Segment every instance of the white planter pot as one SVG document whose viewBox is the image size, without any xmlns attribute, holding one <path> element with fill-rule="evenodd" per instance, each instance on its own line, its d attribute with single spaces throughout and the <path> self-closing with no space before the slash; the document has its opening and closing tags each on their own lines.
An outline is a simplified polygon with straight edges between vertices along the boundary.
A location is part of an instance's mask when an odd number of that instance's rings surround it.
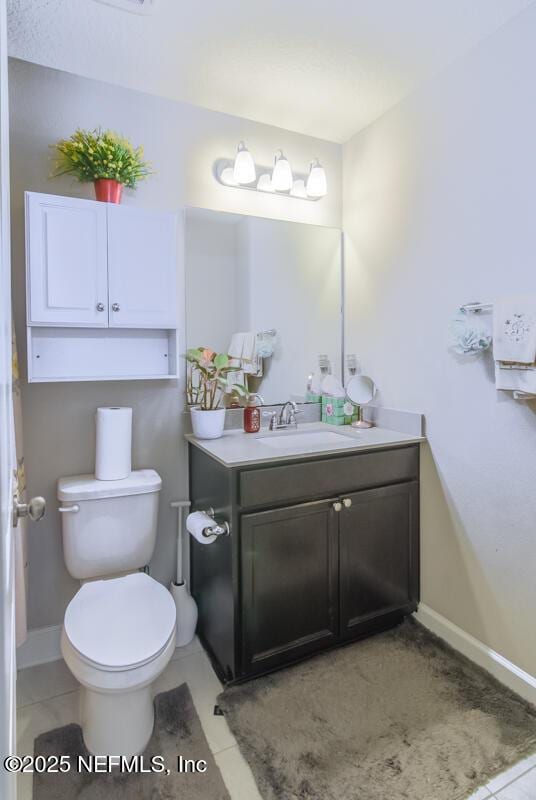
<svg viewBox="0 0 536 800">
<path fill-rule="evenodd" d="M 205 410 L 196 407 L 192 407 L 191 412 L 192 425 L 194 435 L 200 439 L 212 439 L 219 438 L 223 435 L 225 420 L 225 409 Z"/>
</svg>

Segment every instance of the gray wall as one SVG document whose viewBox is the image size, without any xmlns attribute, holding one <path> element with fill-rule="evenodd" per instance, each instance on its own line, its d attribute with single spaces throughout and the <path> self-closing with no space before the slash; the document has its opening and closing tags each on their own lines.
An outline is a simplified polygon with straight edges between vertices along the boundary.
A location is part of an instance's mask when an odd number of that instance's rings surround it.
<svg viewBox="0 0 536 800">
<path fill-rule="evenodd" d="M 25 317 L 23 191 L 30 190 L 92 198 L 92 188 L 64 179 L 50 182 L 50 144 L 80 127 L 110 126 L 145 147 L 146 157 L 152 161 L 158 173 L 123 201 L 146 207 L 177 209 L 186 205 L 341 227 L 341 146 L 184 104 L 165 100 L 18 61 L 10 62 L 14 311 L 17 333 L 24 364 Z M 155 467 L 163 477 L 157 545 L 150 572 L 165 584 L 172 579 L 175 559 L 175 518 L 169 507 L 170 500 L 187 496 L 187 467 L 182 432 L 183 387 L 174 382 L 23 384 L 24 432 L 29 494 L 44 494 L 49 505 L 46 520 L 29 530 L 29 624 L 31 628 L 61 623 L 66 605 L 78 587 L 64 569 L 55 487 L 59 476 L 94 471 L 94 411 L 98 405 L 117 404 L 133 406 L 134 419 L 133 463 L 137 467 Z M 240 139 L 245 139 L 259 163 L 271 163 L 274 151 L 281 146 L 298 171 L 306 171 L 310 159 L 318 155 L 328 171 L 330 186 L 329 196 L 316 204 L 238 191 L 218 185 L 211 172 L 214 161 L 221 157 L 232 157 Z"/>
<path fill-rule="evenodd" d="M 530 8 L 344 146 L 344 224 L 346 243 L 347 348 L 360 356 L 365 370 L 377 380 L 384 405 L 425 412 L 430 447 L 425 454 L 423 474 L 423 602 L 527 671 L 536 674 L 536 640 L 534 622 L 536 603 L 536 402 L 520 403 L 494 389 L 492 357 L 458 359 L 449 352 L 449 321 L 461 304 L 478 299 L 488 302 L 505 293 L 536 291 L 536 203 L 536 108 L 534 102 L 534 76 L 536 72 L 536 5 Z"/>
</svg>

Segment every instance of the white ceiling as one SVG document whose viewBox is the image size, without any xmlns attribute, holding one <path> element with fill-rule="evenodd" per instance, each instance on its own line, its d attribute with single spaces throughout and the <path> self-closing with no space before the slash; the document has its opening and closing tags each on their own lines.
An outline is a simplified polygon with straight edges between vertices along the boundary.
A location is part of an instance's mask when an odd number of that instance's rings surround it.
<svg viewBox="0 0 536 800">
<path fill-rule="evenodd" d="M 531 4 L 535 0 L 157 0 L 152 15 L 130 14 L 95 0 L 8 0 L 11 56 L 239 116 L 337 142 L 345 141 L 430 77 Z"/>
</svg>

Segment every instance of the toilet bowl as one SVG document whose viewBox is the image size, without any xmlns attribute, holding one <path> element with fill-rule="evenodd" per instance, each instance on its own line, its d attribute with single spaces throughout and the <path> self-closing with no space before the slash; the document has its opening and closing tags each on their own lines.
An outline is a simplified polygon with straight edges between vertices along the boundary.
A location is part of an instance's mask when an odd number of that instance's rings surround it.
<svg viewBox="0 0 536 800">
<path fill-rule="evenodd" d="M 61 639 L 61 650 L 68 667 L 81 685 L 81 722 L 84 740 L 88 750 L 95 755 L 137 755 L 145 749 L 153 730 L 154 718 L 152 685 L 170 661 L 175 647 L 176 613 L 174 601 L 165 587 L 144 573 L 138 572 L 121 577 L 89 581 L 82 586 L 70 603 L 66 611 Z"/>
</svg>

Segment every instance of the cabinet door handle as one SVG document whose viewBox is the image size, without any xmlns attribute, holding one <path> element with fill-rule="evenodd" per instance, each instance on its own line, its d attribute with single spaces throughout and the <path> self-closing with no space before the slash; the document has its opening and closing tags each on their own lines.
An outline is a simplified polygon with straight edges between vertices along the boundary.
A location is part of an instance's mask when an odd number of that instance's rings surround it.
<svg viewBox="0 0 536 800">
<path fill-rule="evenodd" d="M 120 311 L 120 305 L 117 303 L 113 303 L 112 305 L 112 309 L 115 313 L 116 312 Z"/>
<path fill-rule="evenodd" d="M 341 511 L 342 510 L 342 506 L 341 502 L 337 501 L 333 503 L 333 508 L 337 513 Z"/>
<path fill-rule="evenodd" d="M 344 498 L 342 502 L 345 508 L 350 508 L 352 505 L 352 500 L 349 498 Z"/>
<path fill-rule="evenodd" d="M 99 312 L 103 312 L 105 308 L 104 304 L 102 302 L 98 302 L 96 306 L 96 310 Z"/>
</svg>

